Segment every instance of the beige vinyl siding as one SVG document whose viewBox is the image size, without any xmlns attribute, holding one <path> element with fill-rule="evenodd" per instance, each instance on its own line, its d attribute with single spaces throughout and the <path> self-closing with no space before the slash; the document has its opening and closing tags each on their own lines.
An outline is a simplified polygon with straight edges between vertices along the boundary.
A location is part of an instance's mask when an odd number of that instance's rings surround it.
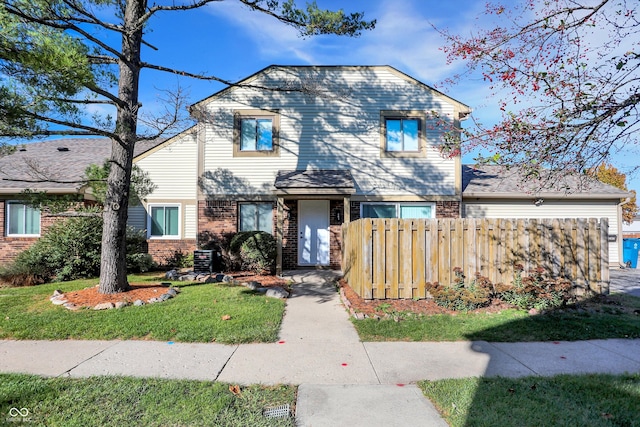
<svg viewBox="0 0 640 427">
<path fill-rule="evenodd" d="M 196 238 L 197 230 L 197 205 L 184 205 L 184 238 L 189 239 Z"/>
<path fill-rule="evenodd" d="M 139 205 L 137 206 L 130 206 L 128 209 L 128 217 L 127 224 L 131 227 L 137 231 L 141 231 L 146 229 L 146 221 L 147 223 L 145 206 Z"/>
<path fill-rule="evenodd" d="M 197 158 L 198 152 L 197 141 L 195 133 L 189 132 L 176 138 L 152 153 L 139 159 L 136 163 L 141 169 L 148 173 L 152 181 L 157 187 L 147 198 L 149 202 L 174 198 L 185 199 L 196 199 L 197 189 Z"/>
<path fill-rule="evenodd" d="M 619 244 L 621 237 L 619 233 L 618 208 L 616 203 L 609 201 L 563 201 L 545 200 L 540 206 L 535 206 L 532 200 L 492 201 L 463 202 L 463 217 L 476 218 L 533 218 L 537 219 L 550 218 L 608 218 L 609 224 L 609 235 L 617 235 L 617 242 L 609 242 L 609 262 L 616 265 L 619 261 Z"/>
<path fill-rule="evenodd" d="M 452 121 L 455 107 L 435 92 L 402 78 L 386 67 L 375 68 L 312 68 L 295 70 L 307 75 L 301 78 L 281 69 L 275 69 L 261 75 L 250 84 L 276 86 L 303 87 L 314 94 L 295 92 L 266 92 L 237 87 L 216 98 L 212 98 L 206 106 L 208 115 L 215 119 L 204 127 L 204 148 L 205 194 L 272 194 L 272 184 L 278 170 L 350 169 L 356 183 L 357 195 L 373 196 L 396 195 L 455 195 L 456 161 L 442 157 L 436 146 L 441 140 L 442 132 L 435 129 L 431 119 L 424 130 L 428 145 L 425 156 L 420 158 L 381 158 L 380 115 L 382 110 L 421 110 L 426 115 L 433 110 Z M 280 153 L 278 157 L 233 157 L 232 142 L 233 110 L 257 108 L 278 110 L 280 117 Z"/>
</svg>

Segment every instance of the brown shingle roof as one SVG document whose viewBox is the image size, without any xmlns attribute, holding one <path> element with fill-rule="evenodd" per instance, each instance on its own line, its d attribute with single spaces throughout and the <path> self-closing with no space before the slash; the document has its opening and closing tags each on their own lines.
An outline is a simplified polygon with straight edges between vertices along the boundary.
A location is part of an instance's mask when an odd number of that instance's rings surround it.
<svg viewBox="0 0 640 427">
<path fill-rule="evenodd" d="M 319 191 L 326 193 L 353 193 L 355 189 L 354 181 L 350 171 L 348 170 L 280 170 L 277 174 L 274 185 L 277 189 L 285 193 L 290 192 Z"/>
<path fill-rule="evenodd" d="M 552 180 L 545 182 L 528 179 L 516 168 L 509 169 L 499 166 L 481 165 L 483 166 L 463 165 L 462 176 L 464 198 L 519 198 L 533 195 L 541 197 L 553 198 L 594 199 L 615 199 L 629 197 L 628 192 L 596 180 L 589 180 L 585 177 L 578 177 L 574 175 L 567 174 L 559 176 L 554 176 Z M 539 189 L 542 184 L 547 188 Z"/>
<path fill-rule="evenodd" d="M 34 190 L 61 193 L 76 192 L 82 187 L 85 169 L 92 164 L 101 165 L 111 154 L 111 140 L 104 138 L 69 138 L 17 145 L 15 153 L 0 158 L 0 193 L 9 194 L 19 193 L 27 188 Z M 135 151 L 136 155 L 140 154 L 154 147 L 162 141 L 155 140 L 137 142 Z"/>
</svg>

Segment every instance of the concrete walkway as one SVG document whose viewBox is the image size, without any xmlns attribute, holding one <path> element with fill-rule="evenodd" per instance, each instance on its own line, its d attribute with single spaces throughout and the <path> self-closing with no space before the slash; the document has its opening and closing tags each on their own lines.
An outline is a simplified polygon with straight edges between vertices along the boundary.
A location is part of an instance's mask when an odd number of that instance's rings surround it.
<svg viewBox="0 0 640 427">
<path fill-rule="evenodd" d="M 0 372 L 23 372 L 49 376 L 85 377 L 95 375 L 117 375 L 208 380 L 242 384 L 300 384 L 295 418 L 300 426 L 406 426 L 447 426 L 430 403 L 415 385 L 417 380 L 478 376 L 502 376 L 553 375 L 561 373 L 611 373 L 640 372 L 640 340 L 617 339 L 570 342 L 516 343 L 460 342 L 360 342 L 355 330 L 339 300 L 338 294 L 330 283 L 334 273 L 323 271 L 290 273 L 290 277 L 297 283 L 288 302 L 278 343 L 226 345 L 136 341 L 0 341 Z"/>
</svg>

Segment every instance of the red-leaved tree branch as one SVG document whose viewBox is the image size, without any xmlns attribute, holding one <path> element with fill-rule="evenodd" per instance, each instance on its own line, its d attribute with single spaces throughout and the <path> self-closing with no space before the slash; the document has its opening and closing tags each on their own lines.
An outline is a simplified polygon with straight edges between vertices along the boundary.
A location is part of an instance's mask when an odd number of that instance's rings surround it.
<svg viewBox="0 0 640 427">
<path fill-rule="evenodd" d="M 467 149 L 481 147 L 490 153 L 482 159 L 524 168 L 531 176 L 540 176 L 539 168 L 548 168 L 562 172 L 587 173 L 603 162 L 611 162 L 611 156 L 620 150 L 636 147 L 640 123 L 638 105 L 640 100 L 640 3 L 636 0 L 549 0 L 545 2 L 530 0 L 517 6 L 488 4 L 484 13 L 495 26 L 468 36 L 441 31 L 448 41 L 444 49 L 450 62 L 463 60 L 466 66 L 457 79 L 480 74 L 490 87 L 492 95 L 500 98 L 501 121 L 490 126 L 478 123 L 464 133 L 463 143 Z"/>
</svg>

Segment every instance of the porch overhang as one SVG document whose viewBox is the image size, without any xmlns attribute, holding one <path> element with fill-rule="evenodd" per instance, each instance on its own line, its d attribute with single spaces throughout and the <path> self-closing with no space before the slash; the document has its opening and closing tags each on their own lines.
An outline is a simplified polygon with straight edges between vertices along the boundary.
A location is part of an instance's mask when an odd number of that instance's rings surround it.
<svg viewBox="0 0 640 427">
<path fill-rule="evenodd" d="M 281 197 L 295 195 L 316 195 L 320 196 L 343 195 L 350 195 L 355 193 L 355 184 L 350 171 L 348 170 L 279 170 L 274 182 L 275 194 Z"/>
</svg>

